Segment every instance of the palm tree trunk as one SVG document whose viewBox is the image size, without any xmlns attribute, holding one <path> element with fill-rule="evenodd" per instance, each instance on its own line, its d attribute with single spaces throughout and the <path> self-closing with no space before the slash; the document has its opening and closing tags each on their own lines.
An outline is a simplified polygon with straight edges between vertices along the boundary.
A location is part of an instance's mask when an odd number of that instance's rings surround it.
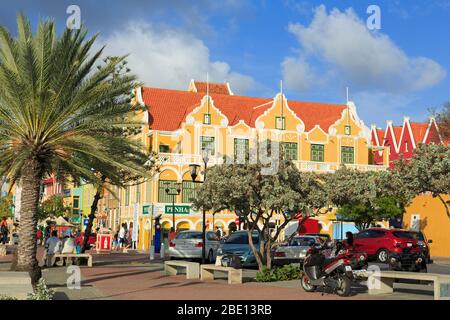
<svg viewBox="0 0 450 320">
<path fill-rule="evenodd" d="M 19 242 L 17 252 L 17 263 L 15 266 L 15 271 L 29 271 L 33 286 L 37 283 L 41 276 L 41 272 L 36 258 L 37 248 L 37 240 L 36 236 L 37 226 L 37 209 L 39 201 L 40 185 L 43 175 L 43 169 L 41 163 L 36 159 L 31 159 L 26 161 L 21 171 L 22 187 L 20 217 L 18 232 L 19 234 Z"/>
<path fill-rule="evenodd" d="M 98 203 L 101 198 L 101 193 L 103 188 L 103 184 L 106 180 L 106 176 L 102 175 L 101 180 L 102 182 L 98 187 L 91 206 L 91 211 L 88 217 L 89 218 L 88 223 L 85 230 L 82 248 L 81 252 L 83 253 L 90 248 L 88 248 L 88 243 L 89 237 L 92 232 L 93 222 L 95 218 L 95 214 L 97 210 L 98 206 Z"/>
</svg>

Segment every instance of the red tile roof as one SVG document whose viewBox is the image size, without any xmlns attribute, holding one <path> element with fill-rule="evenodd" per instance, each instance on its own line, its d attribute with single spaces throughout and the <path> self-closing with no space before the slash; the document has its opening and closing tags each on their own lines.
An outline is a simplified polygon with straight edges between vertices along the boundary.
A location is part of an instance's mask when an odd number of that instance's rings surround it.
<svg viewBox="0 0 450 320">
<path fill-rule="evenodd" d="M 377 127 L 376 132 L 378 138 L 378 142 L 381 147 L 384 143 L 384 141 L 385 131 L 381 129 L 379 129 Z"/>
<path fill-rule="evenodd" d="M 222 94 L 229 95 L 231 94 L 228 88 L 227 84 L 215 83 L 209 83 L 209 93 L 212 94 Z M 206 93 L 207 91 L 207 83 L 205 82 L 194 81 L 194 84 L 197 91 L 198 92 Z"/>
<path fill-rule="evenodd" d="M 142 98 L 149 111 L 149 123 L 152 130 L 172 131 L 180 128 L 181 124 L 192 110 L 200 105 L 201 99 L 205 96 L 204 92 L 193 92 L 153 88 L 142 88 Z M 214 102 L 215 107 L 219 109 L 228 119 L 231 126 L 242 120 L 251 127 L 255 127 L 255 122 L 257 118 L 272 106 L 273 99 L 240 96 L 220 94 L 210 94 Z M 346 107 L 346 105 L 313 103 L 309 102 L 288 101 L 288 105 L 305 124 L 305 130 L 308 131 L 318 124 L 325 131 L 341 117 L 341 113 Z"/>
<path fill-rule="evenodd" d="M 415 141 L 416 145 L 423 142 L 429 123 L 422 123 L 414 122 L 410 122 L 410 124 L 412 131 L 413 137 Z"/>
<path fill-rule="evenodd" d="M 403 126 L 392 126 L 394 133 L 394 137 L 398 146 L 399 142 L 400 144 L 400 140 Z"/>
</svg>

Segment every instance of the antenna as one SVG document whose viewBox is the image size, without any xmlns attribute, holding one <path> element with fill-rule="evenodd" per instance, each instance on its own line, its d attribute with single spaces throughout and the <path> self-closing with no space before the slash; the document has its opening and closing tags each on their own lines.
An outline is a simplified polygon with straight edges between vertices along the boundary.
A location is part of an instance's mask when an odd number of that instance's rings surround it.
<svg viewBox="0 0 450 320">
<path fill-rule="evenodd" d="M 350 125 L 350 116 L 349 99 L 349 88 L 347 85 L 346 90 L 346 96 L 347 112 L 347 125 Z"/>
<path fill-rule="evenodd" d="M 346 101 L 348 104 L 349 100 L 349 88 L 347 85 L 346 90 Z"/>
<path fill-rule="evenodd" d="M 285 116 L 284 115 L 283 100 L 283 82 L 284 81 L 280 80 L 280 85 L 281 101 L 281 117 Z M 283 121 L 283 117 L 282 120 L 280 121 Z"/>
<path fill-rule="evenodd" d="M 209 73 L 207 70 L 207 76 L 206 74 L 207 79 L 206 83 L 207 95 L 207 112 L 209 115 Z"/>
</svg>

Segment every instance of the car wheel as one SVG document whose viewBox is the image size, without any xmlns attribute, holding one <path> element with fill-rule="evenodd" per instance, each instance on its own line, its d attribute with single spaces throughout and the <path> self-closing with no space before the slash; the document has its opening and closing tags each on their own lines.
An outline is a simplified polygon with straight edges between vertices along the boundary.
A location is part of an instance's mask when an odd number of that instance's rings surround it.
<svg viewBox="0 0 450 320">
<path fill-rule="evenodd" d="M 378 262 L 382 263 L 386 263 L 388 259 L 388 251 L 386 249 L 383 249 L 379 250 L 377 254 L 377 258 Z"/>
</svg>

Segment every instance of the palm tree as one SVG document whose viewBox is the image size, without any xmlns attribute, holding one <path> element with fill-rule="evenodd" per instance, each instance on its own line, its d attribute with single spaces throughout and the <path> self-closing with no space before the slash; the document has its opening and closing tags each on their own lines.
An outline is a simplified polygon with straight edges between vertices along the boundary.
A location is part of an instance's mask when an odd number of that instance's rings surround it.
<svg viewBox="0 0 450 320">
<path fill-rule="evenodd" d="M 57 35 L 54 22 L 49 20 L 39 23 L 36 33 L 32 32 L 30 22 L 22 15 L 18 15 L 18 34 L 15 39 L 5 27 L 0 27 L 0 176 L 7 176 L 13 182 L 21 180 L 22 191 L 16 271 L 30 271 L 33 283 L 37 283 L 40 273 L 36 258 L 36 230 L 40 185 L 44 175 L 61 172 L 76 178 L 81 177 L 98 185 L 103 184 L 102 175 L 106 175 L 112 184 L 125 174 L 136 175 L 146 175 L 143 165 L 147 157 L 140 144 L 129 137 L 130 128 L 140 128 L 142 124 L 134 120 L 141 107 L 131 103 L 133 89 L 138 85 L 134 76 L 127 74 L 115 75 L 115 71 L 124 58 L 106 60 L 99 64 L 103 49 L 91 53 L 96 36 L 87 39 L 87 29 L 72 30 L 66 29 L 61 35 Z"/>
</svg>

